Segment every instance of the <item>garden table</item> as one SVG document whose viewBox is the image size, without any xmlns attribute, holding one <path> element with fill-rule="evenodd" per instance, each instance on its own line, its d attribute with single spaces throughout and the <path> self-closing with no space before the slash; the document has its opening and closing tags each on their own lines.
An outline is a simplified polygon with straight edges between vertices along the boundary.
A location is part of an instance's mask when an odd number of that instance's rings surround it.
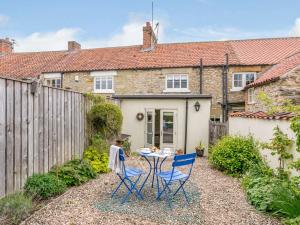
<svg viewBox="0 0 300 225">
<path fill-rule="evenodd" d="M 152 172 L 152 178 L 151 185 L 152 189 L 154 187 L 155 179 L 156 177 L 156 182 L 158 190 L 158 194 L 159 192 L 159 185 L 158 172 L 162 171 L 161 170 L 162 165 L 167 158 L 172 156 L 175 154 L 170 151 L 164 151 L 152 152 L 146 153 L 140 150 L 140 156 L 142 156 L 146 161 L 149 165 L 149 171 L 139 191 L 141 192 L 143 188 L 151 174 Z M 161 162 L 158 161 L 162 160 L 161 161 Z M 159 164 L 159 168 L 158 166 Z"/>
</svg>

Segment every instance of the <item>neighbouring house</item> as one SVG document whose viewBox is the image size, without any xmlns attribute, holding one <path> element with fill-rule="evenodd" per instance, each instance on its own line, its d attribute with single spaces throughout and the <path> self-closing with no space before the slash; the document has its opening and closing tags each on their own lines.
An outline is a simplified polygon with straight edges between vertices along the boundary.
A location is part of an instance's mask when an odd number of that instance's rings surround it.
<svg viewBox="0 0 300 225">
<path fill-rule="evenodd" d="M 160 146 L 188 149 L 202 141 L 207 145 L 208 141 L 208 125 L 209 119 L 217 121 L 226 120 L 228 111 L 243 111 L 245 107 L 243 88 L 256 80 L 261 72 L 265 71 L 285 58 L 294 54 L 300 50 L 300 38 L 281 38 L 203 42 L 159 44 L 151 25 L 147 23 L 143 28 L 143 41 L 142 45 L 119 47 L 86 49 L 82 49 L 79 43 L 71 40 L 68 44 L 68 50 L 64 51 L 14 53 L 8 40 L 0 40 L 0 67 L 0 75 L 24 79 L 41 79 L 45 85 L 49 85 L 61 88 L 68 88 L 82 92 L 91 92 L 115 98 L 120 103 L 124 116 L 124 132 L 140 137 L 133 141 L 133 146 L 158 144 Z M 144 116 L 140 121 L 136 118 L 137 114 Z"/>
<path fill-rule="evenodd" d="M 293 103 L 299 105 L 300 103 L 300 52 L 295 54 L 284 59 L 263 73 L 262 73 L 260 77 L 250 84 L 245 87 L 245 99 L 246 105 L 245 110 L 252 112 L 263 111 L 267 111 L 266 106 L 260 101 L 259 97 L 260 93 L 264 93 L 276 104 L 283 104 L 285 100 L 289 100 Z"/>
</svg>

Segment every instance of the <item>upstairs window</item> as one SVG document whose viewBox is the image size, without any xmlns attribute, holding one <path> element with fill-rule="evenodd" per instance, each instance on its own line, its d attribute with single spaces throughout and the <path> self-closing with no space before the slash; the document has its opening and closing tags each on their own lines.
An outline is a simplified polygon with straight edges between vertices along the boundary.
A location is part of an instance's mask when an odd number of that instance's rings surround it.
<svg viewBox="0 0 300 225">
<path fill-rule="evenodd" d="M 57 88 L 62 88 L 62 84 L 61 81 L 62 75 L 59 73 L 48 73 L 43 75 L 44 79 L 44 85 Z"/>
<path fill-rule="evenodd" d="M 97 93 L 114 93 L 114 77 L 116 74 L 116 72 L 114 71 L 101 71 L 97 72 L 91 72 L 91 76 L 95 77 L 94 78 L 94 92 Z"/>
<path fill-rule="evenodd" d="M 242 73 L 233 73 L 232 82 L 232 87 L 231 91 L 240 91 L 247 85 L 253 82 L 256 78 L 256 73 L 252 72 L 244 72 Z"/>
<path fill-rule="evenodd" d="M 185 74 L 176 74 L 172 75 L 167 75 L 166 78 L 166 86 L 165 91 L 168 92 L 168 91 L 173 92 L 177 92 L 175 91 L 182 92 L 188 92 L 188 76 Z"/>
</svg>

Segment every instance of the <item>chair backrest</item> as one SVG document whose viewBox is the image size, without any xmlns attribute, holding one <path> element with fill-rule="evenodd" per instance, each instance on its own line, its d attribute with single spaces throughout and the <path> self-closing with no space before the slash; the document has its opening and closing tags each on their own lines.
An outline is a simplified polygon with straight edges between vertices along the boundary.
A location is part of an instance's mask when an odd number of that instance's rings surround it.
<svg viewBox="0 0 300 225">
<path fill-rule="evenodd" d="M 172 170 L 171 178 L 172 178 L 175 170 L 175 167 L 188 166 L 190 166 L 188 177 L 187 179 L 188 179 L 191 173 L 196 156 L 196 153 L 190 153 L 192 154 L 179 155 L 175 155 L 174 160 L 172 164 L 173 169 Z"/>
<path fill-rule="evenodd" d="M 119 150 L 119 160 L 121 161 L 122 171 L 123 174 L 126 175 L 125 164 L 125 154 L 123 149 L 121 147 Z"/>
</svg>

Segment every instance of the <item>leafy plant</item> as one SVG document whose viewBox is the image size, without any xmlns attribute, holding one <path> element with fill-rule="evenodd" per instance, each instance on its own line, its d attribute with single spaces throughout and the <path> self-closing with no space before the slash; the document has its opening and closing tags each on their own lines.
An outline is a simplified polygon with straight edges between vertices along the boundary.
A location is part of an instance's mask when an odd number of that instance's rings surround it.
<svg viewBox="0 0 300 225">
<path fill-rule="evenodd" d="M 104 152 L 105 153 L 101 153 L 96 149 L 92 146 L 90 146 L 84 151 L 83 158 L 84 160 L 90 164 L 93 169 L 96 173 L 107 173 L 108 171 L 108 154 Z"/>
<path fill-rule="evenodd" d="M 27 197 L 23 193 L 19 192 L 19 193 L 12 194 L 0 199 L 0 215 L 4 217 L 6 220 L 5 224 L 18 224 L 29 215 L 32 209 L 32 202 L 31 198 Z"/>
<path fill-rule="evenodd" d="M 209 160 L 212 165 L 218 169 L 226 172 L 233 175 L 239 175 L 243 174 L 247 171 L 251 164 L 255 163 L 259 163 L 261 160 L 259 153 L 257 149 L 257 145 L 252 137 L 230 136 L 225 136 L 210 149 L 210 153 Z"/>
<path fill-rule="evenodd" d="M 91 146 L 95 149 L 100 153 L 108 153 L 109 151 L 109 144 L 107 142 L 101 135 L 97 134 L 95 135 L 94 135 L 90 142 L 90 146 Z"/>
<path fill-rule="evenodd" d="M 296 136 L 296 149 L 299 153 L 300 151 L 300 116 L 298 116 L 294 117 L 291 121 L 291 123 L 290 127 L 295 134 Z"/>
<path fill-rule="evenodd" d="M 129 156 L 131 155 L 131 143 L 129 139 L 127 139 L 129 138 L 125 139 L 123 144 L 122 147 L 123 145 L 123 150 L 124 150 L 126 155 Z"/>
<path fill-rule="evenodd" d="M 54 174 L 60 179 L 68 186 L 77 186 L 88 181 L 88 180 L 96 177 L 96 173 L 95 172 L 92 168 L 89 163 L 88 163 L 83 160 L 76 159 L 70 161 L 66 163 L 62 166 L 61 167 L 55 166 L 52 168 L 50 173 Z"/>
<path fill-rule="evenodd" d="M 120 109 L 117 105 L 108 102 L 104 102 L 104 103 L 93 105 L 87 116 L 88 120 L 92 127 L 94 133 L 98 133 L 109 139 L 120 132 L 123 118 L 122 113 Z"/>
<path fill-rule="evenodd" d="M 282 132 L 278 126 L 274 128 L 274 132 L 273 137 L 271 141 L 271 143 L 265 144 L 263 144 L 263 147 L 271 150 L 272 151 L 271 154 L 274 155 L 278 155 L 279 163 L 279 167 L 280 169 L 284 169 L 285 164 L 285 160 L 290 159 L 294 156 L 288 152 L 290 146 L 292 142 L 288 137 L 287 135 Z"/>
<path fill-rule="evenodd" d="M 300 216 L 298 216 L 298 217 L 290 219 L 289 219 L 283 221 L 284 225 L 299 225 L 300 223 Z"/>
<path fill-rule="evenodd" d="M 60 194 L 64 192 L 66 188 L 66 187 L 65 183 L 52 174 L 46 174 L 35 174 L 27 179 L 26 183 L 25 184 L 24 189 L 27 195 L 34 197 L 32 198 L 42 199 L 46 199 Z"/>
</svg>

